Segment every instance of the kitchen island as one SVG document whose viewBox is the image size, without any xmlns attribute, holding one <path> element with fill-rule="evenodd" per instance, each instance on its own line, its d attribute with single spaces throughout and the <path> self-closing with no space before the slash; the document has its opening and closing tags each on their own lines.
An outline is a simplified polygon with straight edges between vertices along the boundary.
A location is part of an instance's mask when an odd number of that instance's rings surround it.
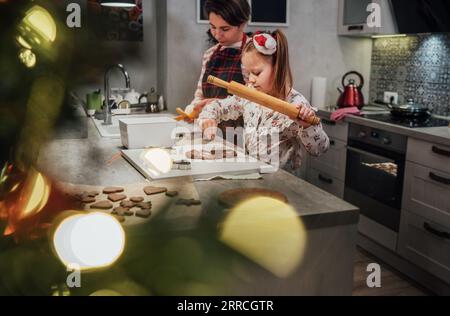
<svg viewBox="0 0 450 316">
<path fill-rule="evenodd" d="M 238 257 L 245 262 L 245 273 L 235 273 L 232 284 L 207 293 L 223 295 L 351 295 L 353 286 L 353 271 L 359 213 L 357 208 L 283 170 L 265 176 L 260 180 L 232 180 L 196 182 L 190 176 L 172 180 L 190 186 L 202 203 L 202 211 L 192 216 L 201 217 L 200 222 L 218 223 L 228 213 L 217 202 L 218 195 L 225 190 L 244 188 L 267 188 L 281 192 L 286 195 L 290 203 L 295 209 L 306 230 L 306 247 L 301 262 L 294 271 L 285 277 L 279 277 L 247 259 Z M 101 138 L 92 121 L 88 120 L 88 137 L 81 139 L 54 139 L 42 149 L 38 164 L 41 171 L 56 181 L 77 185 L 106 186 L 114 185 L 123 187 L 140 183 L 154 185 L 152 181 L 148 181 L 124 159 L 118 155 L 122 148 L 121 139 Z M 141 273 L 146 275 L 145 256 L 131 263 L 123 263 L 120 269 L 128 269 L 127 274 L 141 278 Z M 142 239 L 142 228 L 126 227 L 126 232 L 129 236 L 128 247 L 133 248 L 132 241 L 141 245 L 146 243 Z M 186 294 L 180 287 L 179 291 L 153 290 L 157 293 Z M 202 267 L 196 267 L 208 271 L 209 261 L 205 258 L 201 262 Z M 189 254 L 182 259 L 189 262 Z"/>
</svg>

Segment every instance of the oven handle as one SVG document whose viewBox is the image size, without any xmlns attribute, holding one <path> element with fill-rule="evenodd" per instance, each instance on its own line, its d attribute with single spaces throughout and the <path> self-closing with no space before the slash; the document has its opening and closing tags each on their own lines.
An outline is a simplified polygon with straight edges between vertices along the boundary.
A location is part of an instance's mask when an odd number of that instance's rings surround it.
<svg viewBox="0 0 450 316">
<path fill-rule="evenodd" d="M 347 146 L 347 149 L 350 151 L 355 152 L 359 154 L 370 156 L 370 157 L 378 159 L 387 160 L 394 163 L 396 162 L 393 159 L 379 155 L 374 154 L 366 151 L 362 150 L 349 146 Z"/>
</svg>

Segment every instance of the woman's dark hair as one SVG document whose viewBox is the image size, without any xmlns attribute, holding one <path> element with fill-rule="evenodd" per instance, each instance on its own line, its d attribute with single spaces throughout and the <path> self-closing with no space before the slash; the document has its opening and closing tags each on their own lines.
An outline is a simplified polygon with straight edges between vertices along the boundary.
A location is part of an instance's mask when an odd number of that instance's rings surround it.
<svg viewBox="0 0 450 316">
<path fill-rule="evenodd" d="M 250 19 L 251 8 L 247 0 L 206 0 L 204 7 L 204 14 L 209 18 L 210 13 L 214 13 L 222 17 L 226 22 L 232 26 L 240 26 L 245 23 L 247 23 Z"/>
<path fill-rule="evenodd" d="M 222 17 L 226 22 L 232 26 L 240 26 L 250 20 L 251 9 L 248 0 L 206 0 L 203 10 L 205 15 L 209 18 L 210 13 L 214 13 Z M 213 45 L 218 43 L 212 34 L 210 28 L 207 32 L 208 38 L 208 42 Z"/>
</svg>

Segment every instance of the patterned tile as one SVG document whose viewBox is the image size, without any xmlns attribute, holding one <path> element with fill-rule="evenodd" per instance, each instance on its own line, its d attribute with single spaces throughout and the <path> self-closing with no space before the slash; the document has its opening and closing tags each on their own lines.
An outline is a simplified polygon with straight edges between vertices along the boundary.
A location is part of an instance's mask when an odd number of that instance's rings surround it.
<svg viewBox="0 0 450 316">
<path fill-rule="evenodd" d="M 397 91 L 399 95 L 399 102 L 405 102 L 408 98 L 412 98 L 417 102 L 422 103 L 433 109 L 435 114 L 450 116 L 450 34 L 414 35 L 412 36 L 374 39 L 372 58 L 370 95 L 371 102 L 382 98 L 384 91 Z"/>
</svg>

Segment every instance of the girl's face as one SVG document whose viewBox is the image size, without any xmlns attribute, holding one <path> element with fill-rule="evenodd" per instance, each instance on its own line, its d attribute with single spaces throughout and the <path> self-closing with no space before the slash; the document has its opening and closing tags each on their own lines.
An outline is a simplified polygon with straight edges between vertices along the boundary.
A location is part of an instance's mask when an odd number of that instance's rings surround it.
<svg viewBox="0 0 450 316">
<path fill-rule="evenodd" d="M 245 25 L 237 26 L 232 26 L 225 21 L 222 17 L 214 13 L 210 13 L 209 17 L 211 32 L 214 37 L 219 43 L 220 45 L 225 46 L 229 46 L 237 42 L 242 40 L 243 32 Z"/>
<path fill-rule="evenodd" d="M 266 93 L 272 92 L 273 82 L 273 67 L 268 58 L 265 58 L 255 51 L 251 51 L 244 54 L 242 58 L 242 63 L 244 68 L 249 74 L 249 83 L 257 90 Z"/>
</svg>

